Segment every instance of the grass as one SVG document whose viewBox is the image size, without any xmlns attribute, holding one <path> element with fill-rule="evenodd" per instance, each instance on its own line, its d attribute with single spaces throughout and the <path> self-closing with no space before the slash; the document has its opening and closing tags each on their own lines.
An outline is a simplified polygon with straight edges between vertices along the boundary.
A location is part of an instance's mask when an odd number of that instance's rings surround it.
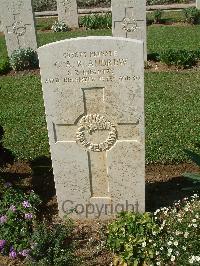
<svg viewBox="0 0 200 266">
<path fill-rule="evenodd" d="M 146 163 L 157 162 L 166 163 L 187 161 L 187 158 L 183 151 L 184 148 L 192 148 L 196 142 L 199 142 L 200 130 L 200 115 L 199 117 L 200 104 L 199 100 L 200 96 L 199 83 L 200 85 L 200 72 L 191 72 L 178 73 L 174 72 L 146 73 L 145 78 L 145 92 L 146 136 Z M 0 98 L 4 100 L 0 102 L 0 125 L 4 127 L 5 133 L 3 141 L 6 148 L 12 151 L 16 158 L 21 160 L 32 159 L 42 156 L 49 156 L 49 147 L 45 119 L 40 79 L 38 76 L 26 75 L 28 76 L 8 77 L 0 77 Z"/>
<path fill-rule="evenodd" d="M 176 10 L 172 10 L 170 11 L 163 11 L 162 13 L 161 22 L 167 23 L 170 22 L 168 23 L 175 22 L 184 22 L 185 20 L 185 16 L 183 11 Z M 147 20 L 153 20 L 154 18 L 154 11 L 150 11 L 152 12 L 147 12 Z"/>
<path fill-rule="evenodd" d="M 200 32 L 200 25 L 194 26 L 159 26 L 153 25 L 148 27 L 148 52 L 151 53 L 157 52 L 158 53 L 164 50 L 171 49 L 177 49 L 195 50 L 200 49 L 200 34 L 197 33 Z M 111 30 L 91 30 L 85 31 L 80 30 L 74 31 L 60 33 L 48 32 L 38 32 L 38 45 L 41 46 L 48 43 L 58 41 L 63 39 L 87 36 L 100 36 L 111 35 Z M 4 37 L 0 35 L 0 56 L 4 57 L 7 55 L 5 41 Z"/>
<path fill-rule="evenodd" d="M 156 52 L 158 53 L 162 51 L 170 49 L 183 50 L 183 49 L 190 50 L 200 50 L 200 25 L 194 26 L 158 26 L 160 27 L 153 25 L 148 27 L 148 34 L 147 38 L 148 42 L 148 51 L 149 53 Z"/>
</svg>

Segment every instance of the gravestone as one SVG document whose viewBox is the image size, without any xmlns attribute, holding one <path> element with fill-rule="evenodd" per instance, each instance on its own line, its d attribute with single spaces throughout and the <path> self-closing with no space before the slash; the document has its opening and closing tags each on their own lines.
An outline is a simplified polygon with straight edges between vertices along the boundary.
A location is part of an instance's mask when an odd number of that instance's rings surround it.
<svg viewBox="0 0 200 266">
<path fill-rule="evenodd" d="M 145 172 L 144 133 L 144 76 L 143 41 L 122 38 L 104 37 L 88 37 L 61 41 L 46 45 L 38 49 L 41 73 L 46 116 L 57 197 L 59 212 L 61 217 L 71 209 L 76 210 L 70 215 L 74 218 L 106 218 L 120 210 L 133 210 L 143 212 L 145 208 L 144 197 L 145 184 L 144 179 Z"/>
<path fill-rule="evenodd" d="M 37 50 L 37 45 L 35 27 L 33 12 L 32 7 L 32 0 L 0 0 L 0 4 L 2 9 L 2 13 L 1 17 L 7 46 L 8 54 L 10 56 L 14 50 L 21 48 L 26 48 L 30 47 L 34 50 Z"/>
<path fill-rule="evenodd" d="M 146 0 L 112 0 L 112 34 L 115 37 L 122 37 L 136 39 L 144 41 L 144 57 L 146 61 L 147 59 L 146 36 Z"/>
<path fill-rule="evenodd" d="M 78 23 L 78 13 L 77 4 L 76 0 L 57 0 L 57 7 L 58 15 L 58 19 L 60 22 L 64 22 L 68 27 L 73 28 L 78 28 L 79 24 Z"/>
</svg>

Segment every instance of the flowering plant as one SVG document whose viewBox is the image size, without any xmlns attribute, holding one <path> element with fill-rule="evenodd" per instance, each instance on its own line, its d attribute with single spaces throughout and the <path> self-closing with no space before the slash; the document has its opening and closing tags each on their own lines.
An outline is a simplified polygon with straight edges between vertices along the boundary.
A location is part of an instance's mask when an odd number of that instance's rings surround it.
<svg viewBox="0 0 200 266">
<path fill-rule="evenodd" d="M 15 188 L 9 183 L 5 183 L 4 186 L 3 192 L 0 196 L 0 252 L 4 255 L 8 255 L 12 258 L 16 258 L 18 255 L 24 257 L 28 256 L 28 252 L 30 245 L 30 241 L 33 230 L 33 227 L 36 215 L 37 207 L 40 203 L 39 197 L 32 191 L 27 194 L 20 190 Z"/>
<path fill-rule="evenodd" d="M 63 22 L 61 22 L 55 21 L 51 28 L 54 32 L 65 32 L 69 30 L 68 26 Z"/>
<path fill-rule="evenodd" d="M 157 210 L 152 215 L 147 213 L 142 214 L 128 213 L 122 213 L 116 221 L 109 225 L 109 233 L 107 242 L 109 247 L 117 256 L 114 262 L 114 265 L 124 265 L 128 266 L 147 265 L 159 265 L 157 266 L 172 265 L 180 266 L 187 265 L 200 265 L 199 227 L 200 223 L 200 201 L 198 196 L 196 194 L 189 199 L 185 198 L 181 201 L 176 202 L 173 206 L 169 208 L 165 207 Z"/>
</svg>

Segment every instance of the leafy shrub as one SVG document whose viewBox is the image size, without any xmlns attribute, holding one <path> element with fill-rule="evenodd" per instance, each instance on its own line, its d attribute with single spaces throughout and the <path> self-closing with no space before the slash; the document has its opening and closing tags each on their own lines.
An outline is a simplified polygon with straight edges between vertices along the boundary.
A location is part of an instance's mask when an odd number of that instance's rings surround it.
<svg viewBox="0 0 200 266">
<path fill-rule="evenodd" d="M 94 14 L 94 15 L 83 16 L 80 20 L 80 24 L 81 26 L 86 28 L 87 29 L 110 29 L 112 26 L 112 19 L 111 14 L 107 14 L 103 15 Z"/>
<path fill-rule="evenodd" d="M 30 248 L 30 242 L 32 235 L 33 231 L 33 227 L 36 215 L 36 210 L 40 203 L 39 197 L 32 191 L 28 194 L 26 194 L 22 191 L 13 187 L 10 183 L 5 183 L 1 181 L 0 202 L 0 252 L 4 255 L 8 255 L 13 258 L 20 256 L 26 257 Z"/>
<path fill-rule="evenodd" d="M 51 265 L 64 266 L 68 265 L 69 266 L 74 265 L 75 259 L 73 252 L 73 247 L 71 238 L 73 227 L 70 219 L 66 225 L 59 224 L 55 224 L 50 228 L 44 224 L 38 225 L 32 236 L 32 249 L 30 253 L 30 259 L 33 263 L 34 266 L 34 261 L 38 265 L 47 265 L 45 266 Z"/>
<path fill-rule="evenodd" d="M 9 58 L 1 58 L 0 61 L 0 74 L 5 74 L 9 72 L 11 68 L 10 67 Z"/>
<path fill-rule="evenodd" d="M 19 71 L 17 70 L 22 70 L 36 68 L 38 67 L 38 59 L 37 54 L 33 49 L 29 48 L 25 49 L 21 48 L 16 50 L 11 54 L 10 61 L 11 66 L 14 70 Z"/>
<path fill-rule="evenodd" d="M 161 21 L 161 19 L 163 11 L 158 9 L 154 11 L 153 10 L 154 23 L 160 23 Z"/>
<path fill-rule="evenodd" d="M 57 4 L 56 0 L 33 0 L 33 5 L 34 11 L 40 12 L 41 11 L 54 10 L 54 12 L 57 8 Z"/>
<path fill-rule="evenodd" d="M 142 214 L 126 213 L 122 213 L 116 221 L 109 225 L 109 233 L 107 242 L 109 247 L 117 256 L 114 262 L 114 265 L 119 265 L 119 261 L 123 265 L 131 266 L 144 265 L 173 265 L 180 266 L 192 264 L 198 266 L 200 261 L 199 233 L 200 217 L 200 198 L 195 194 L 190 200 L 187 198 L 177 202 L 170 208 L 165 207 L 157 210 L 153 215 L 146 213 Z"/>
<path fill-rule="evenodd" d="M 198 52 L 194 51 L 182 50 L 165 50 L 167 51 L 163 51 L 160 55 L 160 60 L 168 65 L 173 65 L 184 68 L 188 68 L 192 66 L 196 65 L 199 56 Z"/>
<path fill-rule="evenodd" d="M 67 25 L 63 22 L 55 21 L 51 28 L 54 32 L 64 32 L 69 31 L 69 29 Z"/>
<path fill-rule="evenodd" d="M 190 23 L 191 24 L 196 24 L 200 23 L 200 9 L 199 11 L 196 7 L 192 7 L 190 8 L 184 9 L 184 13 L 186 18 L 186 22 Z"/>
<path fill-rule="evenodd" d="M 200 173 L 187 173 L 187 172 L 182 175 L 187 178 L 191 181 L 193 182 L 193 186 L 188 188 L 184 188 L 184 190 L 191 190 L 200 191 Z M 194 163 L 196 163 L 199 168 L 200 166 L 200 154 L 197 153 L 189 150 L 185 150 L 186 153 Z M 198 145 L 196 146 L 200 148 L 200 145 Z"/>
<path fill-rule="evenodd" d="M 159 5 L 159 4 L 161 5 L 166 4 L 181 3 L 189 3 L 192 1 L 190 0 L 146 0 L 147 5 Z"/>
<path fill-rule="evenodd" d="M 155 256 L 155 248 L 152 244 L 152 239 L 158 239 L 160 231 L 159 226 L 155 224 L 151 214 L 147 213 L 141 214 L 136 214 L 129 212 L 124 212 L 119 215 L 119 219 L 109 225 L 108 230 L 109 228 L 109 233 L 107 243 L 110 249 L 116 253 L 119 258 L 118 262 L 123 261 L 131 265 L 137 266 L 138 265 L 142 265 L 145 263 L 149 264 Z M 148 241 L 151 240 L 151 242 Z"/>
</svg>

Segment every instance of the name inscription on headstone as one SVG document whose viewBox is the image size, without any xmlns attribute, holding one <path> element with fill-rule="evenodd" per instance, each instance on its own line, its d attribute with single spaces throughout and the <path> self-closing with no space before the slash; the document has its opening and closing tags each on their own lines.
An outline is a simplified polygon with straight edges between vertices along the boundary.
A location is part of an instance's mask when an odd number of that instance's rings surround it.
<svg viewBox="0 0 200 266">
<path fill-rule="evenodd" d="M 63 53 L 62 60 L 54 62 L 54 66 L 58 69 L 66 69 L 66 76 L 61 79 L 57 77 L 49 78 L 45 80 L 45 83 L 57 83 L 62 82 L 71 83 L 75 82 L 82 83 L 102 81 L 130 81 L 139 80 L 140 76 L 133 75 L 133 73 L 130 75 L 121 75 L 117 76 L 114 69 L 126 66 L 128 62 L 128 58 L 123 58 L 119 56 L 117 51 L 110 50 L 108 51 L 95 51 L 87 52 L 83 51 L 70 53 L 69 52 Z"/>
</svg>

